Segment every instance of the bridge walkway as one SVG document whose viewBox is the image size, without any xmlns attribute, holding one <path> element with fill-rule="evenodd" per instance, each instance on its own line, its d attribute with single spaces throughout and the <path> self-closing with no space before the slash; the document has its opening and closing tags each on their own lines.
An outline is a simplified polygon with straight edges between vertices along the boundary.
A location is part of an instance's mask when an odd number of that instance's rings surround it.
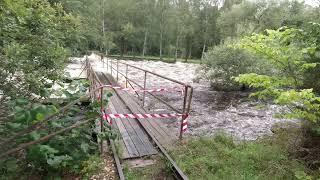
<svg viewBox="0 0 320 180">
<path fill-rule="evenodd" d="M 139 118 L 135 119 L 113 119 L 113 126 L 116 127 L 119 132 L 121 137 L 120 144 L 122 147 L 122 159 L 128 159 L 142 157 L 157 154 L 158 152 L 153 143 L 150 136 L 153 136 L 159 143 L 165 147 L 171 146 L 178 141 L 178 134 L 175 134 L 167 128 L 165 124 L 159 119 L 142 119 Z M 112 89 L 108 89 L 109 92 L 110 90 L 113 94 L 109 103 L 107 110 L 108 113 L 116 114 L 137 113 L 143 114 L 147 113 L 134 99 L 128 92 L 124 91 L 116 90 Z M 114 86 L 118 86 L 117 82 L 114 79 L 110 74 L 105 74 L 102 72 L 95 71 L 98 77 L 102 84 L 111 84 Z"/>
</svg>

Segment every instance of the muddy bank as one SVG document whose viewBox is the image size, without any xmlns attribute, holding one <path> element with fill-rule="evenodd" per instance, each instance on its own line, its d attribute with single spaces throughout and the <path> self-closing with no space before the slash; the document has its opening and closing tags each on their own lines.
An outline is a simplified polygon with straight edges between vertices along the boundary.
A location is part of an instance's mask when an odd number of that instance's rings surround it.
<svg viewBox="0 0 320 180">
<path fill-rule="evenodd" d="M 189 128 L 186 134 L 188 136 L 210 136 L 220 131 L 224 131 L 238 139 L 253 140 L 265 135 L 272 135 L 271 127 L 276 123 L 286 121 L 291 121 L 298 124 L 298 121 L 287 120 L 274 118 L 274 115 L 280 111 L 280 107 L 270 104 L 263 104 L 258 101 L 254 100 L 248 98 L 249 92 L 230 92 L 214 91 L 210 89 L 209 83 L 205 78 L 197 76 L 200 65 L 194 64 L 188 64 L 179 62 L 172 64 L 162 62 L 146 61 L 125 61 L 119 60 L 123 62 L 166 76 L 189 84 L 194 87 L 194 91 L 190 116 L 189 119 Z M 164 80 L 152 75 L 147 75 L 147 88 L 168 88 L 179 87 L 177 84 Z M 159 93 L 158 95 L 177 108 L 181 109 L 183 101 L 180 93 Z M 146 96 L 146 107 L 152 112 L 170 112 L 166 107 L 150 96 Z M 144 73 L 130 67 L 128 71 L 129 78 L 143 85 Z M 90 56 L 94 63 L 95 69 L 99 71 L 108 72 L 105 64 L 104 69 L 99 58 L 95 56 Z M 179 131 L 179 121 L 173 120 L 162 120 L 167 123 L 168 127 L 177 132 Z M 125 85 L 125 79 L 119 75 L 120 84 Z M 119 64 L 119 69 L 125 73 L 125 66 Z M 140 93 L 140 98 L 143 96 Z M 109 71 L 110 74 L 110 66 Z"/>
</svg>

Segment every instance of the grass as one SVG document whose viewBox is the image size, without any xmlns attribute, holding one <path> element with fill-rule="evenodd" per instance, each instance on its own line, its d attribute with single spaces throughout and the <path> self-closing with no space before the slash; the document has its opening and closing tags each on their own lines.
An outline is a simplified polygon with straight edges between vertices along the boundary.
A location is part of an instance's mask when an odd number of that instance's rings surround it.
<svg viewBox="0 0 320 180">
<path fill-rule="evenodd" d="M 242 142 L 238 144 L 234 143 L 233 139 L 225 135 L 216 135 L 215 137 L 211 137 L 192 139 L 171 152 L 180 168 L 185 172 L 190 179 L 229 179 L 227 180 L 250 179 L 296 179 L 300 177 L 299 179 L 305 179 L 306 177 L 304 172 L 308 171 L 302 162 L 290 158 L 288 153 L 282 144 L 276 144 L 269 141 L 264 141 Z"/>
<path fill-rule="evenodd" d="M 160 57 L 154 56 L 143 56 L 145 57 L 140 56 L 124 55 L 123 58 L 125 59 L 142 60 L 159 61 L 165 62 L 168 63 L 175 63 L 176 61 L 175 62 L 174 58 L 167 57 L 163 57 L 162 61 L 161 59 L 160 61 Z M 201 63 L 200 59 L 189 59 L 188 58 L 187 63 L 199 64 Z M 177 61 L 181 62 L 185 62 L 185 59 L 178 58 Z M 119 55 L 110 55 L 110 57 L 117 57 L 117 58 L 121 56 Z"/>
<path fill-rule="evenodd" d="M 172 180 L 174 179 L 166 162 L 163 158 L 156 156 L 158 157 L 154 157 L 156 160 L 156 164 L 150 165 L 145 167 L 137 168 L 128 168 L 128 164 L 124 166 L 124 170 L 125 178 L 128 180 L 141 180 L 160 179 Z"/>
</svg>

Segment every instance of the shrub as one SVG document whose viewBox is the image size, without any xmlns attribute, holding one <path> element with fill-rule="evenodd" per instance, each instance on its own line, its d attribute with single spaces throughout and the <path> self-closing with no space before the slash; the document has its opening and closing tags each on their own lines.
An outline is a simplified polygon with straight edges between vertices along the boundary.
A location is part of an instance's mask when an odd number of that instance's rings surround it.
<svg viewBox="0 0 320 180">
<path fill-rule="evenodd" d="M 228 90 L 239 89 L 239 84 L 232 80 L 232 77 L 237 76 L 240 74 L 257 71 L 256 67 L 258 63 L 257 59 L 253 56 L 240 49 L 233 48 L 226 45 L 221 45 L 211 48 L 213 49 L 209 50 L 204 61 L 206 75 L 209 79 L 213 88 L 217 90 Z"/>
</svg>

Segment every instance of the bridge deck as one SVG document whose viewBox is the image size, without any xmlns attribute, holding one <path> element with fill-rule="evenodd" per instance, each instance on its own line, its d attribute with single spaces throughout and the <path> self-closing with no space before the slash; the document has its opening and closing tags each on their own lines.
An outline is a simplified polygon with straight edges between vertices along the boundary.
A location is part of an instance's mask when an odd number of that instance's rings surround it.
<svg viewBox="0 0 320 180">
<path fill-rule="evenodd" d="M 122 157 L 124 159 L 140 157 L 156 154 L 157 152 L 149 137 L 147 133 L 152 136 L 156 139 L 164 146 L 171 145 L 178 140 L 178 136 L 169 131 L 167 127 L 158 119 L 113 119 L 113 124 L 119 131 L 121 135 L 121 139 L 120 143 L 122 147 L 123 152 Z M 146 113 L 146 111 L 138 105 L 131 95 L 126 92 L 117 90 L 112 90 L 113 94 L 108 110 L 111 113 Z M 101 72 L 96 72 L 100 80 L 103 84 L 107 84 L 118 85 L 115 81 L 110 75 L 106 75 Z"/>
</svg>

